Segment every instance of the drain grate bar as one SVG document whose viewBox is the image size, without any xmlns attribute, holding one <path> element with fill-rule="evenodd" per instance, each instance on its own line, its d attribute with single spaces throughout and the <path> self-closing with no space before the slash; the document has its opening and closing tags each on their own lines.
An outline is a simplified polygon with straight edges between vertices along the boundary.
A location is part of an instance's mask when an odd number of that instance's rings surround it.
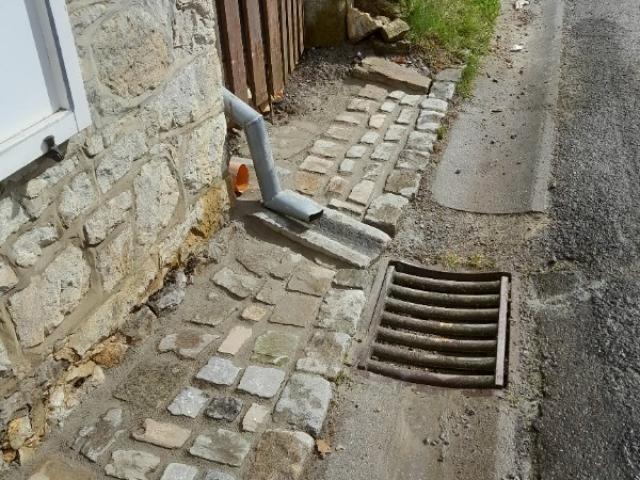
<svg viewBox="0 0 640 480">
<path fill-rule="evenodd" d="M 508 306 L 510 282 L 508 274 L 499 273 L 481 274 L 458 274 L 435 271 L 398 261 L 390 261 L 378 283 L 381 287 L 373 313 L 370 330 L 359 363 L 359 367 L 380 374 L 415 383 L 454 387 L 487 388 L 504 386 Z"/>
</svg>

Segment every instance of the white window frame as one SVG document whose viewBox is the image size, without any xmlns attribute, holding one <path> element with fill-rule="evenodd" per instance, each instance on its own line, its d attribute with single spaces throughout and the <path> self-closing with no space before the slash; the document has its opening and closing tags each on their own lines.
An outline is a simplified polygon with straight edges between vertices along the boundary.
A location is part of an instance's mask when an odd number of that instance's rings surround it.
<svg viewBox="0 0 640 480">
<path fill-rule="evenodd" d="M 0 144 L 0 181 L 4 179 L 48 152 L 49 148 L 43 139 L 52 135 L 57 145 L 65 142 L 91 124 L 91 117 L 84 87 L 80 66 L 65 0 L 34 0 L 37 9 L 44 41 L 53 72 L 53 81 L 63 105 L 58 111 L 6 140 Z"/>
</svg>

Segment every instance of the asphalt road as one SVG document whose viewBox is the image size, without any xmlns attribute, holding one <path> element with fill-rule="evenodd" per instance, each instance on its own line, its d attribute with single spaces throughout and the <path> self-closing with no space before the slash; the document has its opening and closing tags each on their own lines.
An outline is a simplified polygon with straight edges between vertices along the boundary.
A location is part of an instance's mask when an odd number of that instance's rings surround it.
<svg viewBox="0 0 640 480">
<path fill-rule="evenodd" d="M 575 0 L 565 2 L 561 81 L 559 94 L 558 153 L 554 168 L 556 187 L 552 192 L 552 224 L 543 255 L 576 269 L 568 274 L 544 279 L 547 305 L 539 315 L 543 352 L 544 395 L 538 440 L 539 479 L 640 479 L 640 62 L 640 3 L 636 0 L 605 2 L 601 0 Z"/>
</svg>

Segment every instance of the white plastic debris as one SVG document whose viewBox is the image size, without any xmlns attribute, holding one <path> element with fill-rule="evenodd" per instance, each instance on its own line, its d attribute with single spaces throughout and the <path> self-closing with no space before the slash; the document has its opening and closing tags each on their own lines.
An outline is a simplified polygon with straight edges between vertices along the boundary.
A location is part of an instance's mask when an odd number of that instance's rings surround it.
<svg viewBox="0 0 640 480">
<path fill-rule="evenodd" d="M 529 0 L 515 0 L 513 5 L 515 10 L 522 10 L 524 7 L 529 5 L 530 4 Z"/>
<path fill-rule="evenodd" d="M 516 44 L 512 46 L 510 50 L 512 52 L 519 52 L 523 50 L 524 49 L 524 45 L 520 44 Z"/>
</svg>

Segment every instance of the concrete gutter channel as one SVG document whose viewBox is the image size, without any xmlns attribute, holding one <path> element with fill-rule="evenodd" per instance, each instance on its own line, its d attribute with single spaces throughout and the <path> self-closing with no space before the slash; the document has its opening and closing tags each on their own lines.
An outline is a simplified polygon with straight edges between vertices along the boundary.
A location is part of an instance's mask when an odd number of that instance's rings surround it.
<svg viewBox="0 0 640 480">
<path fill-rule="evenodd" d="M 259 480 L 268 478 L 377 480 L 478 479 L 522 480 L 531 477 L 531 423 L 537 414 L 537 392 L 530 386 L 535 379 L 535 348 L 527 311 L 522 309 L 523 275 L 527 267 L 526 239 L 545 222 L 539 217 L 480 217 L 443 208 L 432 201 L 430 187 L 440 156 L 433 152 L 433 118 L 443 119 L 451 89 L 439 90 L 445 98 L 425 97 L 359 83 L 349 87 L 349 97 L 336 100 L 335 112 L 348 108 L 330 121 L 303 124 L 314 140 L 296 138 L 295 119 L 283 143 L 278 137 L 278 127 L 270 127 L 276 158 L 282 158 L 277 150 L 289 141 L 303 146 L 276 166 L 284 186 L 296 189 L 322 206 L 324 214 L 313 226 L 257 208 L 258 191 L 250 191 L 237 201 L 232 224 L 208 245 L 207 264 L 194 277 L 183 304 L 161 316 L 157 332 L 131 355 L 67 424 L 63 433 L 43 447 L 39 458 L 54 454 L 103 476 L 108 454 L 88 466 L 77 432 L 104 414 L 105 408 L 124 404 L 124 425 L 108 432 L 106 449 L 138 449 L 141 445 L 121 433 L 150 414 L 193 431 L 200 446 L 172 452 L 170 457 L 208 472 L 214 460 L 221 473 L 211 477 Z M 453 389 L 404 383 L 356 368 L 362 348 L 366 343 L 375 300 L 362 312 L 364 300 L 376 291 L 375 274 L 393 256 L 432 266 L 445 250 L 467 254 L 478 245 L 496 258 L 501 271 L 513 271 L 508 356 L 509 386 L 505 389 Z M 298 435 L 299 444 L 287 455 L 265 459 L 264 451 L 278 451 L 266 438 L 281 435 L 276 429 L 263 436 L 247 434 L 240 416 L 214 435 L 212 427 L 166 411 L 167 400 L 177 401 L 185 380 L 205 397 L 222 391 L 245 404 L 267 409 L 275 419 L 268 427 L 305 431 L 329 447 L 327 458 L 309 460 L 309 435 Z M 204 327 L 218 329 L 224 322 L 214 318 L 227 308 L 236 315 L 243 313 L 223 341 L 221 335 L 209 335 L 198 356 L 185 358 L 179 345 L 168 347 L 181 361 L 158 355 L 157 345 L 188 325 L 190 340 L 202 342 Z M 352 368 L 318 372 L 304 367 L 313 338 L 346 337 L 353 344 L 344 362 Z M 286 373 L 273 392 L 259 395 L 242 384 L 249 368 L 257 363 L 271 363 Z M 195 374 L 201 368 L 200 357 L 220 355 L 238 365 L 234 378 L 214 389 Z M 284 365 L 260 352 L 259 341 L 278 332 L 278 348 L 291 341 Z M 301 401 L 310 411 L 299 413 L 294 382 L 310 381 L 329 394 Z M 243 452 L 211 452 L 203 445 L 220 434 Z M 504 1 L 500 31 L 511 28 L 511 2 Z M 494 315 L 497 293 L 494 289 L 480 300 Z M 295 260 L 293 273 L 277 276 L 286 259 Z M 252 319 L 260 308 L 272 312 L 268 322 Z M 350 173 L 341 176 L 343 157 L 356 165 Z M 326 306 L 335 296 L 346 299 L 328 314 Z M 310 308 L 309 319 L 291 313 L 291 308 Z M 331 192 L 339 176 L 350 188 Z M 347 148 L 361 138 L 367 153 Z M 160 457 L 164 469 L 167 450 L 148 447 Z M 474 351 L 497 346 L 476 341 Z M 233 306 L 220 301 L 231 290 Z M 297 307 L 282 300 L 304 299 Z M 536 25 L 535 20 L 520 31 L 523 35 Z M 342 363 L 341 352 L 329 364 Z M 234 346 L 231 341 L 246 335 L 250 335 Z M 316 400 L 330 410 L 318 411 Z M 267 478 L 269 468 L 281 475 Z M 407 294 L 400 284 L 395 293 Z M 552 0 L 537 4 L 546 9 Z M 147 478 L 161 478 L 157 471 Z M 346 133 L 349 140 L 337 140 Z"/>
</svg>

